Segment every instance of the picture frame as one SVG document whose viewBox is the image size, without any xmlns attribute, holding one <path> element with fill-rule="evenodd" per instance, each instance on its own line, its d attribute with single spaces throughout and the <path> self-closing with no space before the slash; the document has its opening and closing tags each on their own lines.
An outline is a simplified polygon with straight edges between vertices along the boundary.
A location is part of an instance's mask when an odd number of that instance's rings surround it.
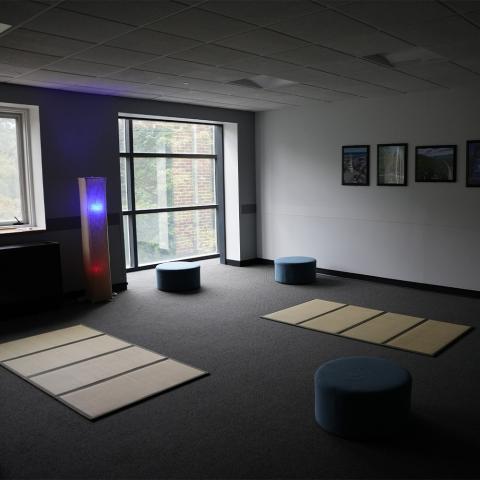
<svg viewBox="0 0 480 480">
<path fill-rule="evenodd" d="M 415 151 L 415 182 L 456 182 L 457 150 L 457 145 L 436 145 L 432 146 L 416 146 Z"/>
<path fill-rule="evenodd" d="M 382 186 L 407 186 L 408 182 L 408 143 L 396 143 L 394 144 L 377 144 L 377 185 Z"/>
<path fill-rule="evenodd" d="M 348 145 L 346 146 L 342 146 L 342 185 L 365 186 L 369 186 L 370 170 L 370 145 Z"/>
<path fill-rule="evenodd" d="M 480 187 L 480 140 L 471 140 L 467 141 L 466 150 L 466 158 L 467 162 L 466 173 L 466 187 Z"/>
</svg>

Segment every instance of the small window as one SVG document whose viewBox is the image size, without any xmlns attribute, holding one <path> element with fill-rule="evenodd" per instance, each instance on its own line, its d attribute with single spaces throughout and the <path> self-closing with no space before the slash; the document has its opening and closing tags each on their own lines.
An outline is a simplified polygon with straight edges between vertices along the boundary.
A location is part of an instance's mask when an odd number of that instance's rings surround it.
<svg viewBox="0 0 480 480">
<path fill-rule="evenodd" d="M 38 107 L 25 105 L 4 104 L 0 103 L 0 233 L 6 233 L 36 229 L 45 229 L 45 222 L 40 141 L 39 116 Z"/>
</svg>

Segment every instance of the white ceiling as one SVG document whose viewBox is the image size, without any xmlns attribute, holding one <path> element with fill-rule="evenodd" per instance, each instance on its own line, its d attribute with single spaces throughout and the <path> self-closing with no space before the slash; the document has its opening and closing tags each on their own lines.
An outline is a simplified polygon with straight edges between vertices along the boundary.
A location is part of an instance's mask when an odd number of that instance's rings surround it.
<svg viewBox="0 0 480 480">
<path fill-rule="evenodd" d="M 0 35 L 0 82 L 96 93 L 257 111 L 361 98 L 406 94 L 420 91 L 461 88 L 480 88 L 480 0 L 355 0 L 202 0 L 1 0 L 0 21 L 13 27 Z M 420 50 L 428 54 L 423 59 L 395 64 L 395 68 L 363 58 L 367 56 L 393 54 Z M 229 83 L 264 74 L 291 82 L 267 90 Z"/>
</svg>

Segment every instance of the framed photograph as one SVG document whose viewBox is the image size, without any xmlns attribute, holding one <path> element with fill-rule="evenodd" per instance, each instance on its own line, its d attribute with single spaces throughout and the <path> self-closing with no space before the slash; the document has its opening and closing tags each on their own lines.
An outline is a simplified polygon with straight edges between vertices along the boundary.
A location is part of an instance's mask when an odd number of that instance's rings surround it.
<svg viewBox="0 0 480 480">
<path fill-rule="evenodd" d="M 457 145 L 441 145 L 439 146 L 416 146 L 415 179 L 416 182 L 456 182 L 456 161 Z"/>
<path fill-rule="evenodd" d="M 407 186 L 408 144 L 404 143 L 402 144 L 377 144 L 377 185 L 386 186 Z"/>
<path fill-rule="evenodd" d="M 342 146 L 342 185 L 348 185 L 369 186 L 369 145 L 361 145 L 359 146 Z"/>
<path fill-rule="evenodd" d="M 466 183 L 467 187 L 480 187 L 480 139 L 475 141 L 467 141 L 467 179 Z"/>
</svg>

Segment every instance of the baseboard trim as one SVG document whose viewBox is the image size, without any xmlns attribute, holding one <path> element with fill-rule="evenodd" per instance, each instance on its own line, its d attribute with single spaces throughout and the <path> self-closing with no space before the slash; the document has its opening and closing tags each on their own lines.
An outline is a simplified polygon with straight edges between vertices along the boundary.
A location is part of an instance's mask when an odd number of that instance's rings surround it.
<svg viewBox="0 0 480 480">
<path fill-rule="evenodd" d="M 463 296 L 478 298 L 480 298 L 480 291 L 431 284 L 387 278 L 343 271 L 321 268 L 316 268 L 317 273 L 334 276 L 370 281 L 379 283 L 390 284 L 398 286 L 418 289 Z M 270 265 L 274 264 L 274 260 L 258 258 L 258 264 Z"/>
<path fill-rule="evenodd" d="M 112 290 L 117 293 L 127 290 L 128 282 L 125 281 L 125 282 L 116 283 L 112 285 Z"/>
<path fill-rule="evenodd" d="M 65 300 L 73 300 L 86 296 L 86 292 L 83 288 L 82 290 L 78 290 L 66 292 L 62 295 Z M 112 284 L 112 291 L 116 293 L 123 292 L 121 291 L 126 291 L 127 289 L 128 282 L 120 282 L 118 283 Z"/>
<path fill-rule="evenodd" d="M 225 260 L 225 264 L 231 266 L 241 267 L 254 265 L 259 263 L 259 259 L 255 258 L 251 259 L 243 260 L 239 260 L 241 261 L 228 259 Z"/>
</svg>

